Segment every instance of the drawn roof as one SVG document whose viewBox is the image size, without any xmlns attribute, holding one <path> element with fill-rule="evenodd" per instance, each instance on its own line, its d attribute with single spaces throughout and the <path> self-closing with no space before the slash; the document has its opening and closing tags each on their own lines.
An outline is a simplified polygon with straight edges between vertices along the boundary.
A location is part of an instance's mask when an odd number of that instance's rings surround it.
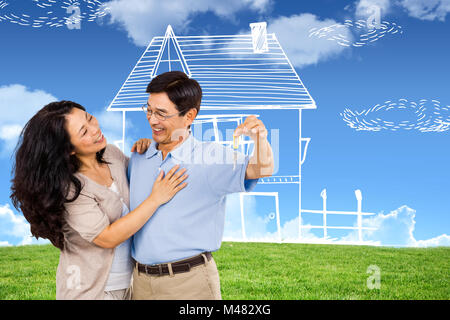
<svg viewBox="0 0 450 320">
<path fill-rule="evenodd" d="M 177 70 L 183 71 L 190 77 L 198 81 L 202 87 L 203 93 L 201 109 L 206 110 L 272 109 L 315 109 L 316 105 L 289 60 L 274 34 L 268 34 L 264 51 L 254 51 L 254 39 L 251 35 L 192 36 L 175 36 L 169 24 L 165 36 L 154 37 L 109 106 L 107 111 L 141 111 L 141 106 L 146 103 L 148 96 L 146 88 L 151 79 L 163 72 Z"/>
</svg>

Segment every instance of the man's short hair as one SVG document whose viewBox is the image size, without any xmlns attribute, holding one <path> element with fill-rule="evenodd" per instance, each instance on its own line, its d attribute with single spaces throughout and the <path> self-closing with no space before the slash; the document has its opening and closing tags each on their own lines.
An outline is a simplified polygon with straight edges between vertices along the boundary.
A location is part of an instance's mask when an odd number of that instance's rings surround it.
<svg viewBox="0 0 450 320">
<path fill-rule="evenodd" d="M 165 92 L 170 100 L 174 103 L 181 116 L 185 115 L 190 109 L 195 108 L 198 114 L 200 107 L 202 95 L 202 89 L 197 81 L 188 77 L 184 72 L 178 71 L 169 71 L 161 74 L 155 77 L 148 85 L 146 91 L 148 93 L 158 93 Z"/>
</svg>

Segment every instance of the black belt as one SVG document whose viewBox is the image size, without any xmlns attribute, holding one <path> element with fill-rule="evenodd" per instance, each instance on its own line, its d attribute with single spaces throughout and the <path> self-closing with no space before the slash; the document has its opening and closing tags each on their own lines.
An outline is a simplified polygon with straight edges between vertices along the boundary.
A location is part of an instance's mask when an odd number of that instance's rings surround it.
<svg viewBox="0 0 450 320">
<path fill-rule="evenodd" d="M 189 272 L 191 268 L 206 263 L 201 253 L 200 255 L 199 255 L 172 263 L 171 264 L 173 274 L 181 273 L 185 272 Z M 157 275 L 161 276 L 170 274 L 168 264 L 149 265 L 141 264 L 134 260 L 135 265 L 139 271 L 151 275 Z M 208 261 L 210 261 L 212 257 L 211 252 L 204 252 L 203 255 L 205 255 Z"/>
</svg>

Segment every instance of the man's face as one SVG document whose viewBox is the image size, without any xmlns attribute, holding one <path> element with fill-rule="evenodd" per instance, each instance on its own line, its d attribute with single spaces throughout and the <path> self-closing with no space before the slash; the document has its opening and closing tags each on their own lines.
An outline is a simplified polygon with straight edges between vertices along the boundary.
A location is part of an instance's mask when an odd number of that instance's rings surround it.
<svg viewBox="0 0 450 320">
<path fill-rule="evenodd" d="M 152 137 L 155 142 L 161 144 L 168 144 L 178 142 L 179 136 L 184 134 L 191 123 L 193 122 L 193 117 L 191 121 L 192 108 L 185 116 L 180 116 L 179 112 L 174 103 L 170 100 L 165 92 L 153 93 L 149 96 L 147 103 L 147 108 L 152 111 L 151 117 L 147 114 L 147 119 L 152 129 Z M 165 120 L 159 119 L 160 116 L 170 116 Z"/>
</svg>

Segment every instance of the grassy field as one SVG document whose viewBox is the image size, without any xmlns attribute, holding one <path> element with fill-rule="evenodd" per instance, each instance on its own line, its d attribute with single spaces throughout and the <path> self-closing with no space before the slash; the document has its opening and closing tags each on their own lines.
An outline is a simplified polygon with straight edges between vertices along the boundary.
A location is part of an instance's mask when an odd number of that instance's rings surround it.
<svg viewBox="0 0 450 320">
<path fill-rule="evenodd" d="M 450 247 L 432 248 L 393 248 L 358 246 L 294 244 L 239 243 L 224 242 L 221 249 L 214 254 L 221 278 L 222 299 L 286 299 L 291 300 L 318 299 L 450 299 Z M 55 274 L 60 252 L 50 245 L 40 246 L 0 247 L 0 299 L 55 299 Z M 376 265 L 380 270 L 380 288 L 370 290 L 367 286 L 367 279 L 372 275 L 367 273 L 367 268 L 371 265 Z"/>
</svg>

